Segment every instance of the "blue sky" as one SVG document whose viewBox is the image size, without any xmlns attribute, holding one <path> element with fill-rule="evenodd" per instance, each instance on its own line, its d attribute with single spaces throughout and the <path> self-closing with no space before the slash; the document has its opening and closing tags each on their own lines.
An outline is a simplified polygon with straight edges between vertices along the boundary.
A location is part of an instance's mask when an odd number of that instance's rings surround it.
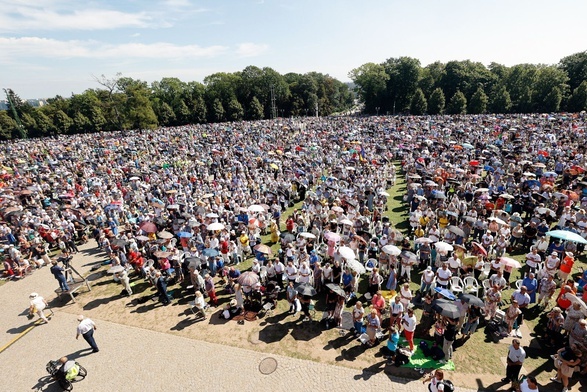
<svg viewBox="0 0 587 392">
<path fill-rule="evenodd" d="M 435 61 L 472 60 L 488 64 L 493 61 L 510 66 L 521 63 L 538 63 L 555 64 L 563 57 L 587 49 L 587 31 L 584 20 L 587 10 L 587 1 L 489 0 L 367 0 L 217 0 L 213 1 L 181 0 L 3 0 L 0 10 L 0 87 L 12 88 L 23 98 L 66 96 L 99 86 L 93 78 L 103 74 L 110 78 L 118 73 L 150 82 L 166 77 L 177 77 L 185 81 L 200 80 L 215 72 L 236 72 L 250 65 L 273 68 L 280 73 L 318 71 L 348 82 L 349 70 L 368 62 L 381 62 L 392 57 L 408 56 L 418 58 L 423 66 Z"/>
</svg>

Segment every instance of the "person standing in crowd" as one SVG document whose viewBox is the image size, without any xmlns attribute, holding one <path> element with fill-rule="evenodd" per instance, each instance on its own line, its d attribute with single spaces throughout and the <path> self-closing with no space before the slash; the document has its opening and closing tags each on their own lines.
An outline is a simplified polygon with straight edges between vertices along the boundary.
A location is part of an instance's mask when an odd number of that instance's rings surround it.
<svg viewBox="0 0 587 392">
<path fill-rule="evenodd" d="M 406 313 L 403 317 L 401 323 L 406 340 L 409 344 L 410 350 L 413 354 L 415 352 L 414 341 L 414 332 L 416 328 L 417 322 L 416 315 L 415 317 L 413 308 L 409 307 Z"/>
<path fill-rule="evenodd" d="M 439 362 L 446 363 L 452 359 L 453 349 L 453 344 L 457 333 L 457 329 L 458 319 L 445 318 L 445 326 L 443 338 L 443 351 L 445 355 L 444 359 Z"/>
<path fill-rule="evenodd" d="M 169 296 L 167 292 L 167 283 L 166 278 L 162 275 L 160 271 L 157 271 L 155 275 L 156 279 L 156 287 L 158 292 L 159 298 L 159 299 L 165 306 L 170 304 L 170 301 Z"/>
<path fill-rule="evenodd" d="M 79 315 L 77 319 L 79 323 L 77 329 L 76 340 L 81 335 L 91 347 L 93 352 L 96 353 L 100 351 L 97 345 L 93 336 L 94 332 L 97 328 L 94 322 L 89 318 L 84 317 L 83 315 Z"/>
<path fill-rule="evenodd" d="M 525 350 L 521 346 L 521 342 L 517 339 L 513 339 L 512 343 L 508 350 L 508 354 L 506 359 L 507 363 L 506 368 L 506 376 L 500 380 L 504 383 L 517 381 L 519 378 L 519 374 L 526 356 Z"/>
</svg>

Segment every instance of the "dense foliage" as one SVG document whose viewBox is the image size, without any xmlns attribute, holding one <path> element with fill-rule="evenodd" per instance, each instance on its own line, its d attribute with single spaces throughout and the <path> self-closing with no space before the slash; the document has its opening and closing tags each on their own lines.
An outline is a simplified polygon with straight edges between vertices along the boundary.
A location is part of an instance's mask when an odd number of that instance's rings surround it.
<svg viewBox="0 0 587 392">
<path fill-rule="evenodd" d="M 406 113 L 417 114 L 468 113 L 475 114 L 491 112 L 496 113 L 519 113 L 572 111 L 577 112 L 587 109 L 587 51 L 564 57 L 557 65 L 545 65 L 521 64 L 509 67 L 492 62 L 488 67 L 478 62 L 464 61 L 436 62 L 422 68 L 419 60 L 409 57 L 391 58 L 380 64 L 367 63 L 349 72 L 349 76 L 355 84 L 358 96 L 368 114 L 383 113 L 395 114 Z"/>
<path fill-rule="evenodd" d="M 314 72 L 303 74 L 290 73 L 282 75 L 272 69 L 250 66 L 238 73 L 217 73 L 207 76 L 203 83 L 182 81 L 176 78 L 167 78 L 151 83 L 118 75 L 110 79 L 103 76 L 95 80 L 100 87 L 66 98 L 58 96 L 48 100 L 48 104 L 41 107 L 34 107 L 22 100 L 13 90 L 8 90 L 10 110 L 0 112 L 0 139 L 9 139 L 15 137 L 39 137 L 48 135 L 133 129 L 151 129 L 161 126 L 176 126 L 193 123 L 256 120 L 276 117 L 303 116 L 322 115 L 327 115 L 348 110 L 352 107 L 354 96 L 348 86 L 330 76 Z"/>
</svg>

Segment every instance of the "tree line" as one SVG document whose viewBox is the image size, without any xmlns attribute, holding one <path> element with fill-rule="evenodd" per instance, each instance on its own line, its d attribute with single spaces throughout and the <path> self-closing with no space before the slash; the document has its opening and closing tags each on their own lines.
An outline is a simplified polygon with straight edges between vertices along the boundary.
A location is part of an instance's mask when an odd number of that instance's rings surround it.
<svg viewBox="0 0 587 392">
<path fill-rule="evenodd" d="M 0 139 L 133 129 L 151 129 L 161 126 L 175 126 L 198 123 L 265 119 L 279 117 L 321 115 L 325 116 L 346 111 L 353 107 L 355 95 L 362 104 L 365 114 L 459 114 L 556 112 L 562 111 L 577 112 L 587 109 L 587 51 L 564 57 L 557 65 L 521 64 L 509 67 L 493 62 L 487 67 L 481 63 L 468 60 L 464 61 L 435 62 L 423 67 L 418 59 L 407 57 L 391 58 L 379 64 L 367 63 L 349 72 L 354 88 L 328 75 L 314 72 L 304 74 L 290 73 L 283 75 L 272 69 L 249 66 L 236 73 L 216 73 L 206 77 L 202 82 L 184 82 L 173 76 L 150 83 L 120 75 L 96 78 L 99 87 L 67 98 L 57 96 L 47 100 L 47 104 L 41 107 L 34 107 L 24 101 L 12 90 L 7 90 L 10 110 L 0 111 Z"/>
<path fill-rule="evenodd" d="M 57 96 L 47 100 L 47 104 L 40 107 L 34 107 L 24 101 L 13 90 L 7 90 L 9 110 L 0 111 L 0 140 L 23 137 L 39 137 L 60 134 L 67 134 L 134 129 L 152 129 L 162 126 L 178 126 L 186 124 L 263 119 L 294 116 L 330 115 L 350 109 L 354 101 L 354 95 L 347 85 L 328 75 L 312 72 L 304 74 L 290 73 L 282 75 L 270 68 L 250 66 L 236 73 L 217 73 L 207 76 L 202 82 L 184 82 L 172 76 L 150 83 L 118 74 L 110 79 L 104 76 L 95 79 L 100 88 L 90 89 L 67 98 Z"/>
<path fill-rule="evenodd" d="M 529 64 L 520 64 L 509 67 L 493 62 L 487 67 L 481 63 L 468 60 L 464 61 L 435 62 L 423 67 L 418 59 L 407 57 L 391 58 L 381 63 L 366 63 L 348 73 L 355 84 L 357 93 L 364 106 L 364 111 L 369 114 L 391 114 L 408 113 L 416 115 L 423 114 L 441 114 L 524 113 L 577 112 L 587 109 L 587 51 L 564 57 L 557 65 Z"/>
</svg>

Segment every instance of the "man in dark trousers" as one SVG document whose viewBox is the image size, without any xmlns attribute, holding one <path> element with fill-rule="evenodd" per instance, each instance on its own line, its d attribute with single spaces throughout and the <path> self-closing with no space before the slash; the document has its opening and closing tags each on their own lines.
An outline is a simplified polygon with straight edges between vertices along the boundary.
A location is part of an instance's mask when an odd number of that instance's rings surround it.
<svg viewBox="0 0 587 392">
<path fill-rule="evenodd" d="M 165 305 L 169 305 L 170 304 L 170 300 L 167 293 L 167 283 L 165 277 L 162 276 L 161 272 L 158 271 L 156 274 L 156 285 L 158 292 L 160 301 Z"/>
<path fill-rule="evenodd" d="M 505 383 L 510 382 L 517 381 L 519 378 L 519 374 L 526 356 L 525 350 L 521 346 L 521 342 L 517 339 L 513 339 L 511 345 L 508 350 L 507 362 L 506 371 L 506 376 L 501 381 Z"/>
<path fill-rule="evenodd" d="M 83 315 L 79 315 L 77 319 L 79 322 L 77 329 L 76 339 L 78 339 L 81 334 L 83 337 L 90 346 L 95 354 L 99 350 L 95 341 L 93 337 L 94 331 L 96 330 L 96 326 L 94 322 L 89 318 L 85 318 Z"/>
<path fill-rule="evenodd" d="M 57 261 L 53 260 L 51 261 L 52 265 L 50 269 L 51 272 L 58 281 L 61 289 L 63 291 L 69 291 L 69 288 L 67 284 L 65 276 L 63 273 L 64 272 L 63 268 L 58 265 Z"/>
</svg>

